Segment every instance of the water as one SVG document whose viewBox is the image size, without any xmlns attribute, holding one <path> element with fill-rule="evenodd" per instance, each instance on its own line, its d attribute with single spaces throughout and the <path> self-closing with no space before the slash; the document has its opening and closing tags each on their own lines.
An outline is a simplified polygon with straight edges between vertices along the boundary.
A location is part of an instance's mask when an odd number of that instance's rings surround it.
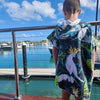
<svg viewBox="0 0 100 100">
<path fill-rule="evenodd" d="M 27 67 L 30 68 L 54 68 L 54 62 L 52 57 L 49 51 L 47 46 L 37 45 L 37 46 L 25 49 L 27 50 Z M 13 55 L 13 50 L 7 51 L 9 50 L 0 50 L 0 68 L 14 68 Z M 18 66 L 19 68 L 23 68 L 23 60 L 22 53 L 22 49 L 17 49 L 18 59 Z"/>
<path fill-rule="evenodd" d="M 22 95 L 26 95 L 43 96 L 50 97 L 61 98 L 61 89 L 60 89 L 57 87 L 55 85 L 54 79 L 50 79 L 50 78 L 48 79 L 30 79 L 26 82 L 27 81 L 21 80 L 19 81 L 20 87 L 21 96 Z M 27 62 L 28 68 L 54 68 L 54 62 L 48 49 L 46 46 L 38 45 L 37 46 L 29 48 L 27 48 Z M 13 52 L 12 50 L 10 51 L 5 50 L 4 52 L 4 50 L 0 50 L 0 68 L 14 68 L 13 56 Z M 10 78 L 5 78 L 1 79 L 0 77 L 0 92 L 3 93 L 9 93 L 16 94 L 15 84 L 15 80 Z M 99 100 L 100 98 L 100 82 L 94 82 L 92 87 L 92 91 L 91 100 Z M 18 66 L 19 68 L 23 68 L 23 64 L 22 49 L 18 49 L 17 51 L 18 57 Z M 73 97 L 74 96 L 70 97 L 73 98 Z"/>
<path fill-rule="evenodd" d="M 30 95 L 39 96 L 52 97 L 57 98 L 61 98 L 61 89 L 60 89 L 56 86 L 55 85 L 54 79 L 48 78 L 50 79 L 30 79 L 27 81 L 22 80 L 22 78 L 19 82 L 20 86 L 20 94 L 23 95 Z M 0 80 L 0 92 L 3 93 L 7 93 L 16 94 L 15 84 L 15 80 L 10 78 L 9 79 L 3 78 L 1 79 Z M 100 82 L 94 82 L 92 87 L 92 91 L 91 98 L 90 100 L 100 100 Z M 72 95 L 71 98 L 74 98 Z"/>
<path fill-rule="evenodd" d="M 36 45 L 38 46 L 27 48 L 26 47 L 27 53 L 27 67 L 30 68 L 54 68 L 55 65 L 54 64 L 53 58 L 50 53 L 48 49 L 48 46 Z M 0 50 L 0 68 L 14 68 L 13 54 L 13 50 Z M 18 59 L 18 66 L 19 68 L 23 68 L 23 62 L 22 49 L 17 49 Z M 100 62 L 100 47 L 98 50 L 97 48 L 96 56 L 96 60 L 94 61 L 99 62 Z"/>
</svg>

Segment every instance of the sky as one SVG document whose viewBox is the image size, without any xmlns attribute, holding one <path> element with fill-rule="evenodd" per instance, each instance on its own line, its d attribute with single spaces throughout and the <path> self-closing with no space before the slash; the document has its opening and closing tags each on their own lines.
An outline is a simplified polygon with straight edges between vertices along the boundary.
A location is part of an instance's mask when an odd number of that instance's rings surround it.
<svg viewBox="0 0 100 100">
<path fill-rule="evenodd" d="M 0 29 L 10 28 L 27 27 L 38 26 L 55 25 L 61 21 L 64 20 L 63 11 L 62 13 L 63 1 L 65 0 L 0 0 Z M 87 22 L 91 21 L 95 21 L 96 17 L 96 4 L 97 0 L 80 0 L 81 4 L 82 13 L 79 15 L 79 19 L 83 19 L 81 20 Z M 39 41 L 44 39 L 53 31 L 51 30 L 40 30 L 38 31 L 30 31 L 16 32 L 16 40 L 19 41 L 27 40 L 34 41 Z M 11 41 L 11 33 L 0 33 L 0 41 Z M 99 8 L 98 15 L 100 16 L 100 2 L 99 3 Z M 98 16 L 98 20 L 100 20 L 100 17 L 99 17 Z"/>
</svg>

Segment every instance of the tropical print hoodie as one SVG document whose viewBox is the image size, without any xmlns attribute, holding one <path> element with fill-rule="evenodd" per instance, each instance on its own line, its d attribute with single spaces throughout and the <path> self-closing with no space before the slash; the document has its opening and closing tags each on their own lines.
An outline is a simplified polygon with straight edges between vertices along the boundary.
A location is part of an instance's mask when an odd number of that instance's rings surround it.
<svg viewBox="0 0 100 100">
<path fill-rule="evenodd" d="M 64 21 L 62 22 L 57 25 L 55 30 L 46 38 L 49 39 L 53 45 L 54 46 L 59 49 L 58 57 L 57 59 L 56 74 L 55 81 L 56 85 L 65 90 L 71 94 L 80 98 L 87 100 L 89 100 L 90 97 L 93 73 L 93 68 L 92 57 L 92 53 L 94 49 L 97 42 L 98 41 L 94 38 L 92 29 L 91 28 L 90 24 L 83 22 L 79 21 L 81 20 L 79 19 L 73 22 L 69 21 L 70 20 Z"/>
</svg>

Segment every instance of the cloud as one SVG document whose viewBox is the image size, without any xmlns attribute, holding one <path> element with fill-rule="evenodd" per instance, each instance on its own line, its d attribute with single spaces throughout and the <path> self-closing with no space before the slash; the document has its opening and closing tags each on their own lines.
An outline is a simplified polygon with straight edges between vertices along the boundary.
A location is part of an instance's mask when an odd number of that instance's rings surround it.
<svg viewBox="0 0 100 100">
<path fill-rule="evenodd" d="M 61 12 L 62 12 L 63 7 L 63 3 L 58 3 L 58 11 Z"/>
<path fill-rule="evenodd" d="M 43 33 L 41 32 L 36 35 L 37 34 L 28 34 L 22 33 L 24 34 L 17 35 L 17 38 L 27 38 L 36 37 L 43 36 Z"/>
<path fill-rule="evenodd" d="M 4 0 L 3 1 L 1 0 L 0 1 L 2 4 L 4 8 L 5 6 L 6 10 L 6 11 L 9 15 L 11 17 L 15 20 L 27 20 L 28 21 L 32 19 L 35 20 L 41 21 L 44 19 L 41 17 L 48 17 L 54 19 L 56 18 L 55 11 L 55 9 L 51 7 L 51 3 L 49 1 L 47 2 L 42 2 L 35 0 L 31 3 L 25 0 L 23 1 L 22 2 L 20 6 L 18 3 L 14 2 L 7 2 Z"/>
<path fill-rule="evenodd" d="M 4 21 L 5 20 L 0 20 L 0 23 L 3 23 Z"/>
<path fill-rule="evenodd" d="M 2 8 L 1 4 L 0 6 L 0 10 Z"/>
<path fill-rule="evenodd" d="M 34 37 L 36 35 L 32 34 L 31 35 L 29 34 L 21 34 L 16 36 L 18 37 L 16 38 L 25 38 Z"/>
<path fill-rule="evenodd" d="M 55 13 L 55 9 L 51 8 L 51 4 L 48 0 L 48 2 L 44 2 L 36 1 L 36 0 L 32 2 L 34 8 L 36 12 L 41 13 L 39 14 L 46 16 L 44 17 L 56 18 L 56 15 L 53 13 Z"/>
<path fill-rule="evenodd" d="M 88 8 L 92 10 L 95 10 L 96 9 L 97 1 L 98 0 L 80 0 L 82 8 L 83 7 L 84 7 Z M 99 6 L 98 6 L 100 10 L 100 1 L 99 3 Z"/>
<path fill-rule="evenodd" d="M 96 6 L 96 0 L 95 1 L 91 0 L 80 0 L 81 6 L 84 7 L 88 8 L 92 10 L 94 10 Z"/>
</svg>

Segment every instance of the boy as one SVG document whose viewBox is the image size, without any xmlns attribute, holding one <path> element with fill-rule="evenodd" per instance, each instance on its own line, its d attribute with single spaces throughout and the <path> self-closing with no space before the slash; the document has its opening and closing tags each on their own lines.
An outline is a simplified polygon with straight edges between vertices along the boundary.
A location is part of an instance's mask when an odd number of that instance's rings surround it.
<svg viewBox="0 0 100 100">
<path fill-rule="evenodd" d="M 65 19 L 66 20 L 57 25 L 56 29 L 47 37 L 52 43 L 53 45 L 53 55 L 56 68 L 56 77 L 55 79 L 56 85 L 62 88 L 62 100 L 69 100 L 71 94 L 75 96 L 75 100 L 81 100 L 86 99 L 84 100 L 89 100 L 91 91 L 91 87 L 92 83 L 94 70 L 95 54 L 95 40 L 92 32 L 91 27 L 88 23 L 84 23 L 79 20 L 81 19 L 78 19 L 78 16 L 81 12 L 80 5 L 80 1 L 78 0 L 65 0 L 63 4 L 63 10 Z"/>
</svg>

